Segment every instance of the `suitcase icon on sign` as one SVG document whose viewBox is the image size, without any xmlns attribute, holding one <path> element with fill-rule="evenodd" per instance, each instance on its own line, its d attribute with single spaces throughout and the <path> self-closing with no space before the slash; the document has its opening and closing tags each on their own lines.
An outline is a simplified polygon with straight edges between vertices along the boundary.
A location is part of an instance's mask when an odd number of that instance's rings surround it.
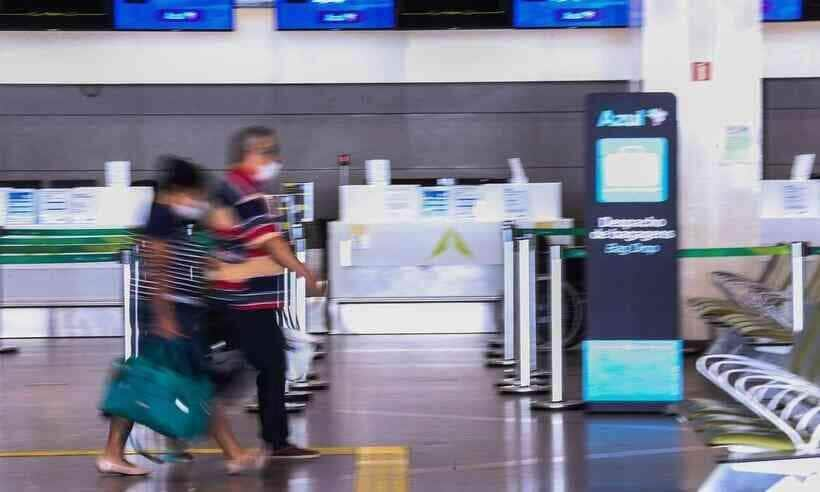
<svg viewBox="0 0 820 492">
<path fill-rule="evenodd" d="M 597 201 L 602 203 L 659 202 L 665 201 L 668 196 L 668 175 L 667 140 L 662 138 L 650 138 L 648 139 L 600 139 L 597 144 Z"/>
</svg>

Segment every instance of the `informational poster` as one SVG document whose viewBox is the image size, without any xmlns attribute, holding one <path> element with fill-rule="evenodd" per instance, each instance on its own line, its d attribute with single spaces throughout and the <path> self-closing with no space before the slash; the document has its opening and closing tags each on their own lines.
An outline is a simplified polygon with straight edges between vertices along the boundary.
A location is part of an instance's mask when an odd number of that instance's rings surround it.
<svg viewBox="0 0 820 492">
<path fill-rule="evenodd" d="M 9 226 L 32 225 L 37 224 L 37 214 L 36 191 L 29 189 L 9 189 L 7 194 L 6 213 L 6 224 Z"/>
<path fill-rule="evenodd" d="M 288 183 L 283 185 L 285 192 L 293 198 L 293 210 L 290 222 L 314 222 L 314 183 L 310 182 L 308 183 Z"/>
<path fill-rule="evenodd" d="M 351 249 L 356 251 L 369 250 L 371 247 L 371 237 L 369 229 L 367 225 L 350 225 L 351 243 Z"/>
<path fill-rule="evenodd" d="M 413 187 L 406 187 L 404 186 L 398 187 L 391 186 L 384 189 L 384 217 L 386 221 L 393 222 L 414 221 L 418 219 L 418 205 L 419 201 L 418 196 L 418 190 Z"/>
<path fill-rule="evenodd" d="M 512 220 L 525 219 L 530 216 L 529 191 L 526 185 L 508 185 L 504 187 L 503 194 L 504 220 Z"/>
<path fill-rule="evenodd" d="M 66 224 L 70 222 L 70 212 L 69 207 L 70 191 L 66 189 L 44 189 L 39 192 L 39 223 L 44 225 L 59 224 Z"/>
<path fill-rule="evenodd" d="M 814 188 L 810 187 L 810 183 L 806 182 L 789 182 L 783 186 L 782 201 L 783 199 L 782 208 L 784 217 L 797 217 L 809 215 L 812 207 L 809 201 L 810 193 Z"/>
<path fill-rule="evenodd" d="M 753 156 L 752 153 L 754 146 L 751 127 L 744 125 L 735 125 L 733 126 L 727 126 L 725 130 L 725 135 L 722 160 L 726 163 L 745 162 L 751 161 Z"/>
<path fill-rule="evenodd" d="M 425 218 L 441 219 L 448 218 L 450 214 L 450 192 L 451 188 L 442 186 L 437 187 L 421 187 L 422 201 L 422 216 Z"/>
<path fill-rule="evenodd" d="M 592 94 L 587 101 L 587 186 L 586 221 L 587 231 L 587 331 L 584 346 L 584 393 L 591 410 L 598 404 L 623 408 L 638 406 L 643 410 L 658 409 L 680 399 L 682 384 L 680 359 L 678 292 L 677 146 L 676 98 L 666 93 Z"/>
<path fill-rule="evenodd" d="M 72 223 L 80 225 L 94 225 L 97 221 L 97 211 L 98 203 L 97 190 L 93 188 L 76 188 L 71 191 L 70 201 L 69 204 Z"/>
<path fill-rule="evenodd" d="M 481 199 L 481 188 L 478 186 L 458 186 L 453 188 L 451 197 L 453 218 L 468 220 L 475 220 L 477 212 L 477 207 Z"/>
</svg>

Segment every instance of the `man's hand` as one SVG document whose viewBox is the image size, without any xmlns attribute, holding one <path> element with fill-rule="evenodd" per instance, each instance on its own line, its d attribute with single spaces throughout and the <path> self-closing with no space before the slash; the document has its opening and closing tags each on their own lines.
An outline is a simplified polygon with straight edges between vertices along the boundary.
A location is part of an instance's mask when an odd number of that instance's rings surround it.
<svg viewBox="0 0 820 492">
<path fill-rule="evenodd" d="M 306 293 L 309 295 L 321 295 L 321 287 L 320 287 L 316 277 L 308 268 L 304 268 L 303 277 L 305 281 L 306 285 Z"/>
</svg>

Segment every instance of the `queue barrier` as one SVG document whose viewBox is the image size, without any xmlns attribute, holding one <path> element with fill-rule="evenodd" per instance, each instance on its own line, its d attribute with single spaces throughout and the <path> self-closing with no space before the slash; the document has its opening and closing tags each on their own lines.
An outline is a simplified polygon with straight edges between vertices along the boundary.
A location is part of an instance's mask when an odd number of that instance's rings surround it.
<svg viewBox="0 0 820 492">
<path fill-rule="evenodd" d="M 516 379 L 501 387 L 500 392 L 510 394 L 529 394 L 550 391 L 550 400 L 545 402 L 533 402 L 533 408 L 556 410 L 580 407 L 580 402 L 566 400 L 564 392 L 564 367 L 562 301 L 563 265 L 564 260 L 585 259 L 587 255 L 584 247 L 564 247 L 554 244 L 549 251 L 550 277 L 549 285 L 551 358 L 551 384 L 547 387 L 543 384 L 533 384 L 530 376 L 537 371 L 534 353 L 535 322 L 531 315 L 534 310 L 535 299 L 534 264 L 523 251 L 533 252 L 534 237 L 583 236 L 587 233 L 584 228 L 512 228 L 512 234 L 505 234 L 505 283 L 504 350 L 505 358 L 515 353 Z M 679 258 L 716 258 L 770 256 L 791 256 L 792 280 L 792 306 L 793 328 L 795 333 L 801 332 L 804 326 L 805 286 L 805 258 L 809 255 L 820 254 L 820 248 L 807 248 L 802 242 L 789 245 L 682 249 L 678 253 Z M 513 348 L 508 346 L 509 340 L 517 340 L 517 346 Z M 515 254 L 506 254 L 511 247 Z M 515 312 L 508 313 L 508 307 L 512 307 Z M 512 303 L 508 298 L 516 299 Z"/>
</svg>

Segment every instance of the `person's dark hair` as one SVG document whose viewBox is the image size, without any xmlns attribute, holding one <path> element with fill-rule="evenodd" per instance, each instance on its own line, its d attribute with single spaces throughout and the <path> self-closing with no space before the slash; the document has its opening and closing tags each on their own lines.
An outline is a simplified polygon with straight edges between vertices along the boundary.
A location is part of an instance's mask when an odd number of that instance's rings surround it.
<svg viewBox="0 0 820 492">
<path fill-rule="evenodd" d="M 204 174 L 198 165 L 189 160 L 175 156 L 167 155 L 159 158 L 158 162 L 162 175 L 159 185 L 160 190 L 166 191 L 183 190 L 202 190 L 206 188 L 206 179 Z"/>
<path fill-rule="evenodd" d="M 255 140 L 262 138 L 277 138 L 276 131 L 270 128 L 262 126 L 250 126 L 242 129 L 233 135 L 229 142 L 227 159 L 229 165 L 234 165 L 243 161 L 246 155 L 250 150 Z"/>
</svg>

